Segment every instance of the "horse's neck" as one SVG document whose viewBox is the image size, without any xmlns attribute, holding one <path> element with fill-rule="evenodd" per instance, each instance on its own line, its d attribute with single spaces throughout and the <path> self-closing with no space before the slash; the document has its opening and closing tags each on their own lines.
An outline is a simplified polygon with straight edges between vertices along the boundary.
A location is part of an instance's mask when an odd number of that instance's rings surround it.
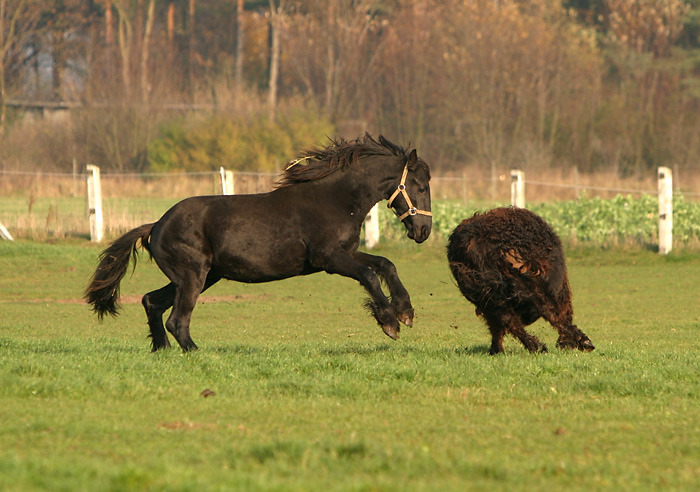
<svg viewBox="0 0 700 492">
<path fill-rule="evenodd" d="M 403 167 L 399 168 L 395 158 L 387 158 L 391 161 L 377 160 L 362 170 L 348 170 L 344 175 L 335 185 L 346 192 L 350 192 L 353 199 L 353 203 L 359 213 L 366 215 L 377 202 L 389 198 L 399 184 Z"/>
</svg>

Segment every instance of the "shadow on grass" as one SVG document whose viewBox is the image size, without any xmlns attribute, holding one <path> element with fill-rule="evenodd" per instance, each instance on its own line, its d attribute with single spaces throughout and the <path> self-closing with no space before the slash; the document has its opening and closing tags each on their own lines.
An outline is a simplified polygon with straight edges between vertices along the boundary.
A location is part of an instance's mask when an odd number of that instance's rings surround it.
<svg viewBox="0 0 700 492">
<path fill-rule="evenodd" d="M 395 347 L 393 351 L 406 354 L 410 353 L 414 354 L 418 353 L 430 355 L 445 354 L 453 354 L 461 356 L 489 355 L 490 346 L 486 345 L 475 345 L 477 346 L 453 348 L 428 348 L 417 346 L 407 346 Z M 392 348 L 390 344 L 384 344 L 375 346 L 349 346 L 326 349 L 321 350 L 322 354 L 331 356 L 352 355 L 368 356 L 380 353 L 388 352 Z"/>
<path fill-rule="evenodd" d="M 238 345 L 233 345 L 215 346 L 206 348 L 206 350 L 216 353 L 221 354 L 259 354 L 263 352 L 264 348 L 259 346 L 236 344 Z"/>
<path fill-rule="evenodd" d="M 470 356 L 479 355 L 490 355 L 490 345 L 477 345 L 476 346 L 466 347 L 454 349 L 454 353 L 461 356 L 462 355 Z"/>
<path fill-rule="evenodd" d="M 349 345 L 321 348 L 317 347 L 311 348 L 313 352 L 329 357 L 357 356 L 362 357 L 369 357 L 379 354 L 391 353 L 402 354 L 421 354 L 431 356 L 455 355 L 460 357 L 467 356 L 489 356 L 490 345 L 477 345 L 465 347 L 435 347 L 431 348 L 419 346 L 392 346 L 392 344 L 366 345 Z M 221 345 L 208 347 L 203 350 L 221 354 L 227 354 L 256 355 L 271 349 L 261 346 L 237 344 L 238 345 Z M 305 345 L 306 349 L 301 351 L 308 351 L 309 346 Z"/>
<path fill-rule="evenodd" d="M 366 356 L 389 351 L 391 345 L 387 344 L 380 344 L 382 345 L 370 346 L 360 346 L 356 345 L 322 349 L 319 353 L 331 356 L 350 355 L 362 355 Z"/>
</svg>

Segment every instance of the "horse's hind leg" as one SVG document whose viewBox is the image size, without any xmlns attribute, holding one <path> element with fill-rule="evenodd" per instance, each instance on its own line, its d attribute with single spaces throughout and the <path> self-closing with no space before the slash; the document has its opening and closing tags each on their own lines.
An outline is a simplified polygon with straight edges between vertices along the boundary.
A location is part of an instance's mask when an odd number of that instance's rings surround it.
<svg viewBox="0 0 700 492">
<path fill-rule="evenodd" d="M 175 337 L 183 351 L 195 350 L 198 348 L 190 336 L 190 331 L 189 327 L 192 313 L 200 293 L 204 291 L 219 280 L 221 277 L 211 273 L 198 275 L 191 272 L 185 272 L 180 276 L 181 280 L 175 290 L 175 296 L 173 305 L 173 309 L 165 325 L 168 331 Z"/>
<path fill-rule="evenodd" d="M 172 311 L 166 323 L 166 328 L 175 338 L 183 351 L 196 350 L 198 347 L 191 338 L 189 328 L 192 312 L 202 288 L 190 282 L 187 282 L 177 287 Z"/>
<path fill-rule="evenodd" d="M 165 348 L 169 348 L 170 344 L 163 323 L 163 313 L 173 305 L 175 294 L 175 285 L 171 283 L 155 291 L 150 292 L 143 296 L 142 303 L 147 315 L 153 352 Z"/>
</svg>

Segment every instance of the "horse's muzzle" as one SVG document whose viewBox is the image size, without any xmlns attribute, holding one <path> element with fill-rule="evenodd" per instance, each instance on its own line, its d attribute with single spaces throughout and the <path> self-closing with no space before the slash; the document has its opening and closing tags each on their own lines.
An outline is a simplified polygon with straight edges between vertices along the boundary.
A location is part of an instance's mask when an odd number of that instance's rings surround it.
<svg viewBox="0 0 700 492">
<path fill-rule="evenodd" d="M 431 225 L 424 225 L 420 226 L 415 226 L 410 228 L 408 232 L 408 237 L 413 240 L 417 243 L 421 243 L 425 241 L 430 236 L 431 230 Z"/>
</svg>

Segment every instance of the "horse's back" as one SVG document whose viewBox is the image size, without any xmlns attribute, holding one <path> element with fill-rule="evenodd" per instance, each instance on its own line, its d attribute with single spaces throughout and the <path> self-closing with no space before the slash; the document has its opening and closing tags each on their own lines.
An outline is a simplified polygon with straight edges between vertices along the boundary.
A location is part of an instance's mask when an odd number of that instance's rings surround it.
<svg viewBox="0 0 700 492">
<path fill-rule="evenodd" d="M 271 192 L 265 194 L 191 197 L 181 201 L 167 211 L 154 227 L 152 235 L 152 254 L 163 270 L 166 263 L 177 263 L 176 269 L 191 264 L 200 265 L 213 271 L 220 277 L 247 282 L 264 282 L 317 271 L 306 262 L 306 246 L 302 216 L 297 210 L 284 206 L 283 194 Z"/>
</svg>

